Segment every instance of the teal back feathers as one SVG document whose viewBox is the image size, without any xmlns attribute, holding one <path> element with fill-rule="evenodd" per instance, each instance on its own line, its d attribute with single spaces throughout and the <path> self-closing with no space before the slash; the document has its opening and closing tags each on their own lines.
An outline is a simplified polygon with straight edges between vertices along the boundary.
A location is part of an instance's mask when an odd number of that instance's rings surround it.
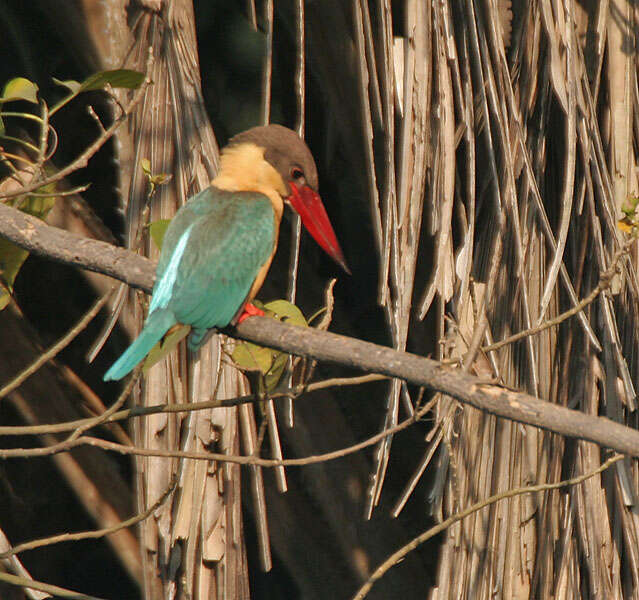
<svg viewBox="0 0 639 600">
<path fill-rule="evenodd" d="M 148 316 L 141 334 L 104 376 L 105 380 L 120 379 L 131 371 L 174 324 L 181 323 L 193 326 L 195 339 L 201 339 L 205 330 L 227 326 L 244 303 L 261 268 L 271 257 L 275 249 L 276 235 L 275 213 L 268 197 L 256 192 L 231 192 L 209 187 L 189 200 L 177 213 L 167 229 L 156 273 L 156 280 Z"/>
<path fill-rule="evenodd" d="M 207 329 L 227 326 L 243 304 L 261 267 L 270 257 L 274 250 L 275 240 L 275 216 L 270 200 L 264 195 L 253 192 L 229 192 L 210 187 L 194 197 L 177 213 L 165 234 L 152 301 L 174 313 L 178 322 L 191 325 L 196 329 Z M 176 270 L 171 260 L 176 252 L 182 252 Z M 175 271 L 175 281 L 169 286 L 161 286 L 166 278 L 172 279 Z"/>
</svg>

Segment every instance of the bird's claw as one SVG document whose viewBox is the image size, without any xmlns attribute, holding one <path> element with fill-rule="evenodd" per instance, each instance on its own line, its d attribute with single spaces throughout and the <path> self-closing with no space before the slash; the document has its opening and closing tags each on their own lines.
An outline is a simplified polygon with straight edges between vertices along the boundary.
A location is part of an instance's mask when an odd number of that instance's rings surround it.
<svg viewBox="0 0 639 600">
<path fill-rule="evenodd" d="M 244 309 L 237 322 L 239 324 L 251 316 L 265 316 L 265 312 L 253 304 L 249 302 L 244 307 Z"/>
</svg>

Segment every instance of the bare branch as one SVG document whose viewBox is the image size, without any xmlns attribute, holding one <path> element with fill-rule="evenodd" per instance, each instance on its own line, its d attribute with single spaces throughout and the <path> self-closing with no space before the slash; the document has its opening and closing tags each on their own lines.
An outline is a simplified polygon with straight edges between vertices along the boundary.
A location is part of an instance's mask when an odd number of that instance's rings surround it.
<svg viewBox="0 0 639 600">
<path fill-rule="evenodd" d="M 531 395 L 486 382 L 454 368 L 446 367 L 436 361 L 367 342 L 311 328 L 298 327 L 264 317 L 251 317 L 236 327 L 227 329 L 228 335 L 294 354 L 345 365 L 363 371 L 383 374 L 435 390 L 495 415 L 538 427 L 567 436 L 587 440 L 632 456 L 639 456 L 639 432 L 603 417 L 589 415 L 541 400 Z M 149 260 L 123 249 L 68 233 L 50 226 L 13 208 L 0 204 L 0 235 L 33 252 L 59 261 L 106 274 L 150 293 L 152 287 L 154 266 Z"/>
<path fill-rule="evenodd" d="M 63 337 L 40 356 L 30 365 L 0 389 L 0 399 L 6 396 L 21 385 L 24 381 L 65 348 L 69 344 L 73 341 L 77 335 L 83 331 L 89 323 L 98 313 L 107 301 L 113 290 L 111 289 L 100 298 L 72 329 L 67 332 Z"/>
<path fill-rule="evenodd" d="M 76 600 L 104 600 L 98 597 L 87 595 L 64 588 L 27 578 L 18 576 L 3 572 L 0 572 L 0 582 L 6 583 L 11 585 L 38 590 L 45 592 L 60 598 L 66 598 Z"/>
<path fill-rule="evenodd" d="M 36 218 L 0 203 L 0 235 L 33 253 L 66 264 L 105 274 L 125 282 L 130 286 L 150 292 L 153 284 L 155 267 L 151 261 L 126 250 L 101 241 L 93 240 L 50 226 Z"/>
<path fill-rule="evenodd" d="M 263 402 L 263 397 L 257 393 L 233 398 L 223 399 L 215 399 L 201 402 L 140 406 L 111 413 L 112 407 L 99 416 L 52 424 L 46 424 L 22 426 L 0 426 L 0 436 L 31 435 L 49 434 L 75 430 L 81 428 L 83 432 L 98 425 L 108 424 L 133 418 L 163 413 L 173 413 L 190 412 L 207 409 L 223 407 L 230 407 L 252 402 Z M 332 387 L 339 387 L 355 385 L 388 379 L 386 375 L 372 374 L 368 374 L 360 376 L 345 378 L 333 378 L 319 381 L 270 394 L 270 399 L 295 398 L 305 393 Z M 113 406 L 119 405 L 120 399 Z M 126 398 L 127 393 L 120 396 Z"/>
<path fill-rule="evenodd" d="M 137 524 L 151 516 L 168 498 L 175 488 L 177 481 L 175 477 L 165 491 L 158 499 L 155 503 L 146 510 L 132 517 L 107 528 L 73 533 L 66 533 L 30 541 L 17 545 L 5 552 L 0 553 L 0 560 L 5 559 L 28 550 L 31 550 L 45 546 L 49 546 L 63 542 L 84 540 L 85 539 L 98 539 L 116 532 L 120 530 Z"/>
<path fill-rule="evenodd" d="M 386 429 L 356 444 L 323 454 L 291 459 L 265 459 L 253 454 L 240 456 L 218 453 L 171 450 L 151 449 L 116 443 L 89 436 L 70 437 L 63 441 L 50 446 L 34 448 L 20 448 L 0 449 L 0 458 L 23 458 L 48 456 L 68 451 L 74 448 L 87 445 L 126 455 L 143 456 L 150 456 L 164 458 L 182 458 L 194 460 L 215 461 L 243 465 L 249 465 L 270 468 L 278 468 L 284 466 L 305 466 L 333 460 L 352 454 L 368 447 L 411 426 L 428 413 L 432 408 L 435 401 L 431 401 L 414 414 L 395 426 Z"/>
<path fill-rule="evenodd" d="M 600 275 L 599 281 L 595 288 L 584 298 L 568 310 L 552 318 L 545 321 L 539 325 L 512 335 L 504 339 L 489 345 L 482 348 L 482 352 L 492 352 L 526 337 L 535 335 L 547 329 L 555 326 L 563 322 L 569 318 L 579 313 L 596 299 L 601 293 L 609 288 L 615 275 L 618 271 L 619 267 L 619 262 L 622 257 L 628 254 L 631 248 L 636 242 L 637 237 L 633 235 L 619 248 L 612 259 L 610 267 Z"/>
</svg>

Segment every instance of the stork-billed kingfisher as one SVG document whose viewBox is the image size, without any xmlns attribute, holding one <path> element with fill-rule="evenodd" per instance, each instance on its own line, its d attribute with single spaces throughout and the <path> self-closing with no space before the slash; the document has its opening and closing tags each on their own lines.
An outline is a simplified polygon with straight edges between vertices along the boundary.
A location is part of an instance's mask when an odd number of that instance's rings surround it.
<svg viewBox="0 0 639 600">
<path fill-rule="evenodd" d="M 188 200 L 178 211 L 166 230 L 156 273 L 156 278 L 148 315 L 140 335 L 104 375 L 104 380 L 119 380 L 133 370 L 172 327 L 178 324 L 190 325 L 189 347 L 195 351 L 203 343 L 208 329 L 224 327 L 237 320 L 261 287 L 275 253 L 284 204 L 289 204 L 300 216 L 303 224 L 320 246 L 348 272 L 342 252 L 319 195 L 317 169 L 309 148 L 294 131 L 278 125 L 269 125 L 250 129 L 233 137 L 222 151 L 219 171 L 209 187 Z"/>
</svg>

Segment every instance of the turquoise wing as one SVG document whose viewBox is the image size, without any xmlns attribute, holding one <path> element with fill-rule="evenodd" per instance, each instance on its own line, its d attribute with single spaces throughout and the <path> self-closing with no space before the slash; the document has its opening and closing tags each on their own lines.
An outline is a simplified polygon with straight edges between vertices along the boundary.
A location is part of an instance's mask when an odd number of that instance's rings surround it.
<svg viewBox="0 0 639 600">
<path fill-rule="evenodd" d="M 162 309 L 169 309 L 175 316 L 177 321 L 201 329 L 227 326 L 245 300 L 260 269 L 274 251 L 275 239 L 275 216 L 270 200 L 262 194 L 247 192 L 228 192 L 209 188 L 189 201 L 176 215 L 166 232 L 149 313 Z"/>
<path fill-rule="evenodd" d="M 189 199 L 178 211 L 171 221 L 167 229 L 163 240 L 162 249 L 156 272 L 156 288 L 174 255 L 175 251 L 185 231 L 199 219 L 208 215 L 213 208 L 215 198 L 224 193 L 214 188 L 208 187 Z M 155 296 L 155 287 L 153 293 Z"/>
</svg>

